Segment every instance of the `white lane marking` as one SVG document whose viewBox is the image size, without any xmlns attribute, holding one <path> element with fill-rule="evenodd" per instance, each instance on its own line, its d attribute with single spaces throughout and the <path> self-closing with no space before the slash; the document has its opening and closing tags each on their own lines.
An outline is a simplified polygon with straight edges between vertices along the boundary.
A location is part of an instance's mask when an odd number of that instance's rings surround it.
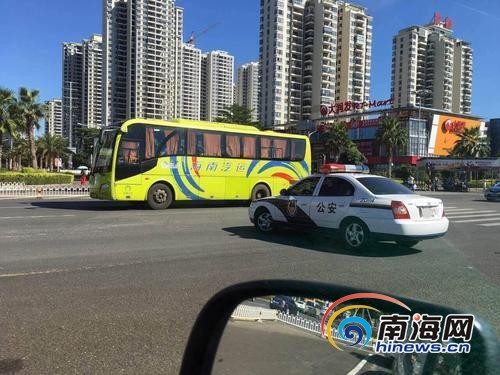
<svg viewBox="0 0 500 375">
<path fill-rule="evenodd" d="M 450 212 L 468 211 L 476 211 L 473 209 L 468 208 L 458 209 L 451 209 L 447 207 L 444 207 L 444 209 Z"/>
<path fill-rule="evenodd" d="M 472 217 L 489 216 L 500 215 L 500 212 L 489 210 L 491 211 L 477 211 L 473 213 L 462 213 L 446 215 L 449 218 L 465 218 Z"/>
<path fill-rule="evenodd" d="M 480 224 L 478 224 L 479 226 L 490 227 L 496 226 L 500 226 L 500 221 L 496 223 Z"/>
<path fill-rule="evenodd" d="M 482 218 L 466 220 L 450 221 L 453 223 L 467 223 L 476 222 L 489 221 L 493 221 L 500 220 L 500 217 L 495 217 L 493 218 Z"/>
<path fill-rule="evenodd" d="M 0 220 L 13 219 L 28 219 L 47 218 L 66 217 L 74 217 L 77 215 L 64 214 L 66 215 L 43 215 L 23 216 L 14 216 L 4 217 L 0 217 Z"/>
<path fill-rule="evenodd" d="M 0 235 L 0 239 L 14 238 L 39 236 L 45 237 L 43 236 L 48 236 L 48 233 L 36 233 L 32 234 L 20 233 L 16 235 Z"/>
<path fill-rule="evenodd" d="M 445 206 L 445 208 L 450 209 L 455 209 L 458 207 L 452 206 Z"/>
<path fill-rule="evenodd" d="M 15 209 L 19 208 L 20 209 L 24 209 L 28 208 L 33 209 L 37 208 L 37 207 L 29 205 L 25 205 L 21 206 L 0 206 L 0 209 Z"/>
<path fill-rule="evenodd" d="M 359 372 L 364 366 L 367 362 L 368 358 L 372 356 L 372 354 L 369 354 L 367 358 L 364 359 L 357 364 L 355 368 L 353 368 L 349 373 L 348 371 L 347 375 L 355 375 L 359 373 Z"/>
</svg>

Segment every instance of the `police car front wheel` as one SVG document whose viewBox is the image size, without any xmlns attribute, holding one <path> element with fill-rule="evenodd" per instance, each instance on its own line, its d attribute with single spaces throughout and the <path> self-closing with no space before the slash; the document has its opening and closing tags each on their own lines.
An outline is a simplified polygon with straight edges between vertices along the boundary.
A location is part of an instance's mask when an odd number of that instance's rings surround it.
<svg viewBox="0 0 500 375">
<path fill-rule="evenodd" d="M 341 232 L 342 238 L 344 242 L 349 248 L 354 249 L 361 249 L 367 246 L 370 240 L 370 234 L 368 229 L 362 221 L 354 219 L 350 219 L 343 223 L 341 228 Z"/>
<path fill-rule="evenodd" d="M 254 218 L 254 222 L 257 229 L 262 232 L 267 233 L 271 232 L 274 228 L 272 217 L 270 213 L 267 209 L 263 208 L 260 208 L 255 214 Z"/>
</svg>

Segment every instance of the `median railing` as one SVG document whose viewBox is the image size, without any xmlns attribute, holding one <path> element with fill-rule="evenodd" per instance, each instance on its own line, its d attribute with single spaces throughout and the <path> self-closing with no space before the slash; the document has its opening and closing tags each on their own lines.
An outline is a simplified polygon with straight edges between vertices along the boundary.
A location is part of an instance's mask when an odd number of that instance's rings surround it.
<svg viewBox="0 0 500 375">
<path fill-rule="evenodd" d="M 289 314 L 280 311 L 259 306 L 253 306 L 244 304 L 240 304 L 233 312 L 231 316 L 232 320 L 238 320 L 261 321 L 268 320 L 279 321 L 284 323 L 318 335 L 324 338 L 327 338 L 326 332 L 322 336 L 321 329 L 321 325 L 318 321 L 314 321 L 303 317 Z M 336 341 L 341 341 L 352 344 L 356 342 L 358 337 L 355 332 L 353 339 L 344 339 L 339 336 L 336 327 L 331 327 L 331 337 Z M 375 341 L 372 337 L 366 347 L 369 348 L 374 346 Z"/>
<path fill-rule="evenodd" d="M 83 197 L 89 195 L 89 191 L 87 186 L 75 185 L 71 184 L 65 185 L 26 185 L 23 183 L 0 183 L 0 198 L 36 198 L 59 197 L 73 196 L 76 197 Z"/>
</svg>

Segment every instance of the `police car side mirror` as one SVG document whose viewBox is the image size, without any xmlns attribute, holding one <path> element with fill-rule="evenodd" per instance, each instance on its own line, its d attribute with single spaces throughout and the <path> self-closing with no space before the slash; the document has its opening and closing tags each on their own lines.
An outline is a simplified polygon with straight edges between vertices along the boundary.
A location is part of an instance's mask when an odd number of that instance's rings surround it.
<svg viewBox="0 0 500 375">
<path fill-rule="evenodd" d="M 183 358 L 180 374 L 239 373 L 243 367 L 246 373 L 298 372 L 311 373 L 331 373 L 333 367 L 338 373 L 348 373 L 354 369 L 359 372 L 428 373 L 495 373 L 500 365 L 500 346 L 492 328 L 477 316 L 445 307 L 372 291 L 366 291 L 329 284 L 284 280 L 252 281 L 232 286 L 218 293 L 204 306 L 192 329 Z"/>
<path fill-rule="evenodd" d="M 289 194 L 289 190 L 287 189 L 283 189 L 280 191 L 280 195 L 284 196 L 288 196 Z"/>
</svg>

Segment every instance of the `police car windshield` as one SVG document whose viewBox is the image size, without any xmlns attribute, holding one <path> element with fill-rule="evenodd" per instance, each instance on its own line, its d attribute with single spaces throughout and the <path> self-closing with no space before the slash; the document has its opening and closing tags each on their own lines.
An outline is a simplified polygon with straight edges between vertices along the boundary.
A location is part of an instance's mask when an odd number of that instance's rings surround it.
<svg viewBox="0 0 500 375">
<path fill-rule="evenodd" d="M 411 190 L 402 185 L 397 183 L 392 180 L 387 178 L 375 177 L 361 177 L 357 180 L 368 189 L 372 193 L 376 195 L 382 195 L 405 194 L 415 194 Z"/>
</svg>

